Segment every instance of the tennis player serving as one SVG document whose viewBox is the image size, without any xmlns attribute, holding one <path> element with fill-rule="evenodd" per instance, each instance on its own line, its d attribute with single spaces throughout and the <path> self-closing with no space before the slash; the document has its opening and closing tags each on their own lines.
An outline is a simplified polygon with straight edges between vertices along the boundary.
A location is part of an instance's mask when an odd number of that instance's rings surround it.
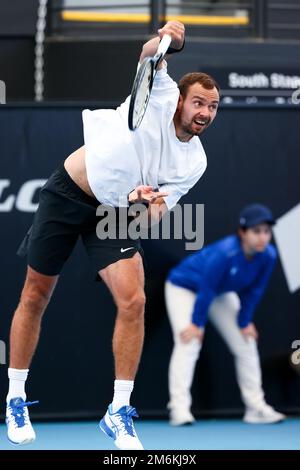
<svg viewBox="0 0 300 470">
<path fill-rule="evenodd" d="M 141 354 L 144 334 L 144 273 L 140 240 L 126 239 L 101 239 L 97 237 L 96 226 L 99 221 L 96 216 L 96 209 L 99 204 L 114 207 L 117 211 L 133 202 L 147 201 L 149 214 L 159 221 L 163 213 L 175 206 L 179 199 L 199 180 L 206 168 L 206 156 L 198 136 L 211 124 L 216 115 L 219 98 L 218 87 L 214 79 L 203 73 L 192 73 L 184 76 L 178 85 L 168 76 L 166 59 L 159 64 L 146 112 L 140 126 L 133 133 L 128 126 L 129 97 L 115 110 L 83 110 L 84 146 L 72 153 L 51 176 L 41 191 L 39 206 L 32 225 L 20 247 L 19 254 L 27 255 L 28 264 L 26 280 L 12 324 L 10 342 L 9 391 L 7 397 L 7 415 L 8 437 L 15 444 L 31 443 L 36 437 L 28 415 L 28 407 L 33 402 L 26 402 L 25 383 L 38 341 L 42 317 L 49 302 L 62 268 L 72 251 L 77 239 L 81 237 L 96 275 L 104 281 L 111 293 L 117 308 L 117 314 L 113 336 L 113 352 L 115 364 L 114 396 L 106 414 L 100 422 L 100 429 L 114 440 L 116 446 L 121 449 L 143 449 L 134 428 L 132 418 L 138 414 L 129 402 Z M 184 42 L 184 25 L 173 20 L 160 29 L 157 36 L 143 46 L 140 62 L 146 57 L 155 55 L 161 38 L 167 33 L 172 39 L 166 58 L 175 51 L 182 49 Z"/>
</svg>

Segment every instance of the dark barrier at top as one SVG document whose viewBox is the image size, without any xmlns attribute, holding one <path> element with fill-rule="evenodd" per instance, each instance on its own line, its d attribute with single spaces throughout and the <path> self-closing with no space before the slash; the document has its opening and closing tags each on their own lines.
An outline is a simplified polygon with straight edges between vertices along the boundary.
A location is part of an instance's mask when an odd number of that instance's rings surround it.
<svg viewBox="0 0 300 470">
<path fill-rule="evenodd" d="M 299 203 L 300 196 L 299 181 L 299 110 L 295 108 L 257 108 L 222 109 L 214 125 L 204 136 L 203 142 L 208 158 L 208 169 L 198 184 L 181 203 L 205 203 L 205 245 L 235 231 L 238 211 L 247 203 L 261 202 L 271 207 L 277 218 Z M 29 400 L 40 399 L 40 404 L 34 412 L 48 416 L 78 417 L 101 416 L 111 398 L 114 378 L 111 344 L 115 310 L 111 297 L 104 284 L 93 282 L 93 274 L 80 243 L 64 269 L 53 298 L 44 319 L 40 344 L 32 365 L 27 390 Z M 17 247 L 31 223 L 38 199 L 38 190 L 58 164 L 83 143 L 81 112 L 80 107 L 15 107 L 1 106 L 0 111 L 0 185 L 1 251 L 0 332 L 1 348 L 0 381 L 0 398 L 4 402 L 7 385 L 4 351 L 8 349 L 9 328 L 13 312 L 17 304 L 25 274 L 25 262 L 15 256 Z M 166 415 L 167 391 L 167 369 L 172 346 L 171 332 L 166 317 L 163 296 L 163 285 L 168 270 L 186 254 L 184 240 L 158 241 L 144 241 L 147 265 L 146 274 L 146 340 L 133 398 L 134 405 L 145 415 Z M 259 346 L 262 362 L 264 385 L 268 401 L 284 411 L 300 411 L 300 378 L 289 363 L 293 341 L 300 339 L 299 292 L 289 293 L 280 263 L 278 263 L 267 291 L 255 315 L 255 321 L 260 333 Z M 208 326 L 203 350 L 193 386 L 195 414 L 241 412 L 242 406 L 234 374 L 232 358 L 216 333 Z"/>
</svg>

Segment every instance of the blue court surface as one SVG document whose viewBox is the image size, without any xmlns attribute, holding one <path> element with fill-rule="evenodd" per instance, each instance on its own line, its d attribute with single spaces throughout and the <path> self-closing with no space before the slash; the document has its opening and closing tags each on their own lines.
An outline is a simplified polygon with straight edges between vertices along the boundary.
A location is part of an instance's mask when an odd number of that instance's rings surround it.
<svg viewBox="0 0 300 470">
<path fill-rule="evenodd" d="M 136 422 L 136 429 L 145 449 L 152 450 L 289 450 L 300 450 L 300 418 L 289 418 L 284 422 L 276 424 L 252 425 L 246 424 L 239 420 L 202 420 L 190 426 L 180 427 L 171 427 L 167 421 L 149 420 L 141 420 Z M 18 449 L 29 450 L 115 450 L 113 441 L 107 437 L 99 430 L 97 422 L 89 421 L 90 422 L 46 423 L 38 423 L 34 425 L 37 436 L 35 443 L 20 447 L 10 444 L 6 437 L 6 428 L 4 424 L 0 424 L 0 450 Z"/>
</svg>

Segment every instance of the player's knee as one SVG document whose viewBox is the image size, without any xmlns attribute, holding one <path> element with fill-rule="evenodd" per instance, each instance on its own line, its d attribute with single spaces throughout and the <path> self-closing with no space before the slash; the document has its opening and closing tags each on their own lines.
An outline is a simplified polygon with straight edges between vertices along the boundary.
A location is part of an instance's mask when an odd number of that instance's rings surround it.
<svg viewBox="0 0 300 470">
<path fill-rule="evenodd" d="M 52 291 L 35 283 L 34 284 L 23 289 L 21 296 L 20 303 L 21 307 L 27 312 L 31 314 L 42 315 L 50 300 Z"/>
<path fill-rule="evenodd" d="M 128 320 L 135 320 L 139 319 L 143 317 L 144 313 L 145 304 L 146 300 L 144 292 L 140 291 L 126 297 L 122 299 L 119 299 L 118 306 L 119 310 L 119 314 L 122 315 Z"/>
</svg>

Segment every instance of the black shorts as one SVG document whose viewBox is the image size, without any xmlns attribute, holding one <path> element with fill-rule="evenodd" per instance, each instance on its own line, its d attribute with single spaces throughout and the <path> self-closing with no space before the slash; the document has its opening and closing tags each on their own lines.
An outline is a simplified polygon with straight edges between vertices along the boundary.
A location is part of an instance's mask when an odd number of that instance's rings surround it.
<svg viewBox="0 0 300 470">
<path fill-rule="evenodd" d="M 128 235 L 126 239 L 118 239 L 110 238 L 102 240 L 97 237 L 96 227 L 102 217 L 96 216 L 96 210 L 100 203 L 95 199 L 86 194 L 71 178 L 62 164 L 51 176 L 41 190 L 38 209 L 35 215 L 33 224 L 27 233 L 17 252 L 19 256 L 27 256 L 29 266 L 40 273 L 47 275 L 58 275 L 80 236 L 91 262 L 97 279 L 99 280 L 98 271 L 121 259 L 131 258 L 138 251 L 143 256 L 143 251 L 140 245 L 140 239 L 133 240 Z M 118 217 L 116 217 L 116 232 L 118 237 Z M 127 216 L 126 225 L 134 218 Z M 117 212 L 121 209 L 116 208 Z"/>
</svg>

